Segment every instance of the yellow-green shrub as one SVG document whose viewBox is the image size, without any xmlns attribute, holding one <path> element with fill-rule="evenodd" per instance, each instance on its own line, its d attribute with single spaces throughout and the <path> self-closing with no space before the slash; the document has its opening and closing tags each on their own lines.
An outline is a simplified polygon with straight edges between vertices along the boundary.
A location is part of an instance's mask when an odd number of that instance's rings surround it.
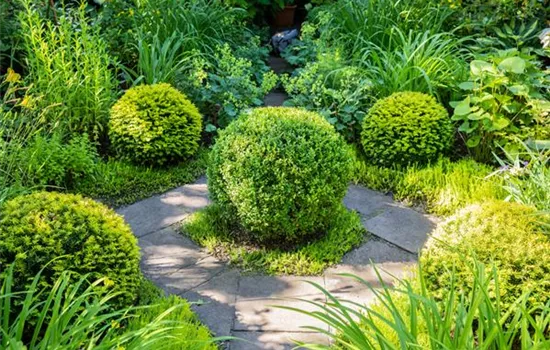
<svg viewBox="0 0 550 350">
<path fill-rule="evenodd" d="M 416 92 L 399 92 L 378 101 L 370 110 L 368 114 L 363 120 L 361 138 L 364 151 L 367 159 L 370 163 L 384 166 L 405 165 L 413 163 L 425 163 L 436 159 L 451 145 L 453 132 L 451 121 L 445 108 L 437 102 L 435 98 L 425 94 Z"/>
<path fill-rule="evenodd" d="M 107 277 L 111 282 L 109 288 L 122 294 L 117 298 L 117 304 L 122 306 L 132 304 L 142 278 L 139 267 L 139 251 L 136 239 L 128 226 L 121 217 L 105 206 L 92 200 L 76 195 L 44 192 L 40 192 L 9 200 L 2 208 L 2 215 L 0 219 L 0 272 L 9 264 L 15 263 L 14 277 L 18 292 L 26 289 L 31 283 L 35 275 L 43 269 L 40 286 L 47 288 L 58 278 L 63 271 L 69 270 L 82 274 L 89 274 L 91 280 Z"/>
<path fill-rule="evenodd" d="M 295 108 L 258 108 L 242 116 L 221 133 L 213 150 L 208 172 L 208 178 L 211 197 L 227 214 L 236 219 L 257 241 L 276 241 L 280 243 L 295 241 L 314 234 L 318 236 L 327 232 L 331 217 L 342 203 L 351 175 L 352 156 L 342 137 L 337 134 L 332 126 L 318 114 Z"/>
<path fill-rule="evenodd" d="M 435 230 L 421 255 L 421 260 L 428 286 L 437 297 L 443 298 L 451 285 L 453 268 L 456 289 L 468 291 L 473 284 L 474 275 L 463 257 L 476 257 L 479 262 L 489 265 L 493 263 L 498 268 L 499 282 L 498 291 L 504 308 L 508 308 L 514 301 L 527 291 L 532 291 L 529 300 L 531 304 L 547 302 L 550 298 L 550 240 L 542 231 L 538 218 L 533 208 L 518 204 L 499 201 L 490 201 L 480 204 L 474 204 L 463 209 L 443 223 Z M 497 289 L 494 284 L 489 286 L 490 295 L 496 295 Z"/>
<path fill-rule="evenodd" d="M 129 89 L 119 101 L 112 107 L 109 125 L 109 134 L 112 145 L 116 153 L 121 157 L 138 164 L 155 165 L 162 165 L 180 161 L 195 154 L 198 149 L 202 125 L 202 118 L 197 108 L 188 100 L 186 96 L 168 84 L 159 84 L 155 85 L 143 85 Z"/>
</svg>

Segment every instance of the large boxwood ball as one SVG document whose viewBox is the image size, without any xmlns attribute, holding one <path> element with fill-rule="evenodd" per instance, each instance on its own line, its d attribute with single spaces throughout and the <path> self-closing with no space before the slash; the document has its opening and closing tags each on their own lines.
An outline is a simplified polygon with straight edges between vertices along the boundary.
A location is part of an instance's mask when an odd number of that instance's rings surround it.
<svg viewBox="0 0 550 350">
<path fill-rule="evenodd" d="M 514 203 L 498 201 L 489 201 L 482 204 L 476 204 L 465 208 L 442 224 L 435 230 L 421 255 L 421 261 L 429 289 L 433 290 L 437 296 L 442 297 L 448 292 L 452 284 L 452 270 L 456 271 L 454 285 L 457 290 L 468 291 L 473 284 L 473 274 L 463 258 L 471 260 L 474 255 L 479 262 L 486 263 L 488 270 L 493 263 L 499 268 L 499 294 L 503 304 L 506 309 L 525 292 L 531 291 L 529 300 L 532 304 L 550 301 L 550 238 L 544 234 L 539 222 L 544 217 L 537 217 L 533 208 Z M 494 296 L 497 292 L 494 285 L 490 285 L 488 292 Z"/>
<path fill-rule="evenodd" d="M 335 208 L 341 204 L 350 180 L 352 156 L 343 138 L 336 133 L 332 126 L 318 114 L 299 109 L 282 108 L 258 108 L 244 114 L 222 131 L 213 149 L 208 170 L 208 183 L 211 196 L 215 203 L 223 207 L 230 216 L 236 219 L 257 241 L 282 243 L 298 241 L 307 236 L 320 235 L 327 230 L 331 215 L 335 214 Z"/>
<path fill-rule="evenodd" d="M 406 165 L 413 163 L 424 163 L 435 160 L 451 145 L 453 138 L 453 127 L 447 111 L 431 96 L 416 92 L 399 92 L 376 102 L 367 115 L 363 120 L 361 138 L 366 157 L 369 162 L 383 166 Z"/>
<path fill-rule="evenodd" d="M 0 225 L 0 271 L 4 270 L 6 266 L 15 262 L 15 284 L 19 291 L 25 290 L 37 273 L 44 268 L 42 275 L 41 286 L 48 288 L 63 271 L 69 270 L 81 274 L 90 274 L 90 281 L 105 277 L 109 280 L 105 287 L 110 288 L 115 292 L 123 293 L 116 299 L 116 304 L 122 306 L 129 305 L 134 301 L 141 277 L 139 266 L 140 255 L 137 241 L 128 225 L 112 210 L 101 204 L 77 195 L 44 192 L 40 192 L 15 198 L 5 203 L 1 210 Z"/>
<path fill-rule="evenodd" d="M 112 107 L 109 124 L 109 134 L 112 146 L 119 156 L 138 164 L 163 166 L 168 163 L 174 163 L 194 155 L 198 149 L 202 126 L 202 118 L 197 108 L 188 100 L 186 96 L 168 84 L 158 84 L 156 85 L 143 85 L 129 89 L 119 101 Z"/>
</svg>

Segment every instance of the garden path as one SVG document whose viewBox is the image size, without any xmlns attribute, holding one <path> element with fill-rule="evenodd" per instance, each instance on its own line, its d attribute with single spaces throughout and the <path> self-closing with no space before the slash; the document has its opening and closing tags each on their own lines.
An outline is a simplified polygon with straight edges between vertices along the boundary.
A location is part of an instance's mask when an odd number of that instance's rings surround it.
<svg viewBox="0 0 550 350">
<path fill-rule="evenodd" d="M 370 232 L 370 236 L 364 245 L 348 253 L 340 264 L 330 268 L 321 276 L 312 277 L 255 275 L 245 274 L 210 255 L 178 232 L 179 225 L 187 216 L 209 204 L 206 181 L 204 177 L 196 182 L 117 210 L 132 227 L 142 251 L 142 269 L 145 275 L 168 293 L 179 295 L 194 303 L 193 307 L 201 320 L 218 336 L 233 336 L 244 340 L 230 342 L 227 346 L 232 350 L 265 349 L 292 349 L 292 340 L 315 342 L 328 342 L 328 337 L 300 327 L 307 326 L 327 327 L 305 316 L 271 306 L 282 305 L 311 310 L 311 305 L 291 298 L 325 301 L 324 295 L 305 281 L 315 282 L 339 297 L 363 304 L 369 303 L 373 298 L 373 293 L 364 286 L 338 275 L 342 273 L 354 273 L 377 287 L 378 281 L 373 266 L 384 271 L 384 278 L 390 284 L 393 278 L 389 274 L 399 277 L 416 261 L 417 253 L 435 224 L 433 219 L 393 201 L 391 197 L 351 184 L 343 203 L 350 209 L 358 212 L 366 229 Z"/>
</svg>

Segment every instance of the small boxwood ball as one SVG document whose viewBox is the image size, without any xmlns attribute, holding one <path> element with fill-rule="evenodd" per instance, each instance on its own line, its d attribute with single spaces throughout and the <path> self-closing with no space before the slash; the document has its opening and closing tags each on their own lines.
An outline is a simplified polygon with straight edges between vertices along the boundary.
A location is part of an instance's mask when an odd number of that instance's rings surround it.
<svg viewBox="0 0 550 350">
<path fill-rule="evenodd" d="M 376 102 L 364 119 L 362 125 L 361 141 L 367 160 L 372 163 L 388 167 L 395 166 L 405 166 L 412 163 L 426 163 L 437 159 L 451 145 L 453 137 L 453 127 L 447 111 L 431 96 L 416 92 L 399 92 Z"/>
<path fill-rule="evenodd" d="M 133 303 L 142 277 L 139 267 L 140 256 L 137 241 L 130 228 L 121 217 L 104 205 L 77 195 L 44 192 L 40 192 L 15 198 L 5 203 L 2 208 L 0 220 L 0 272 L 10 264 L 15 263 L 14 274 L 18 291 L 23 291 L 31 284 L 34 277 L 43 267 L 41 287 L 49 288 L 62 272 L 69 270 L 83 275 L 88 273 L 91 281 L 106 277 L 109 281 L 105 287 L 122 294 L 113 301 L 118 306 L 127 306 Z"/>
<path fill-rule="evenodd" d="M 474 282 L 472 273 L 467 262 L 475 256 L 479 262 L 485 263 L 489 273 L 492 263 L 498 267 L 499 277 L 499 291 L 503 310 L 507 310 L 515 300 L 526 292 L 531 291 L 529 299 L 531 305 L 550 301 L 550 241 L 548 236 L 544 234 L 539 221 L 543 218 L 536 215 L 533 208 L 518 204 L 499 201 L 489 201 L 481 204 L 475 204 L 465 208 L 442 224 L 435 230 L 421 255 L 421 260 L 428 287 L 437 296 L 443 298 L 451 287 L 453 278 L 452 271 L 456 271 L 454 285 L 457 291 L 469 291 Z M 488 292 L 494 296 L 497 292 L 495 285 L 490 285 Z"/>
<path fill-rule="evenodd" d="M 236 218 L 243 228 L 257 241 L 282 243 L 296 242 L 313 235 L 321 235 L 327 231 L 331 216 L 342 202 L 351 176 L 352 155 L 343 138 L 335 132 L 334 128 L 318 114 L 299 109 L 298 108 L 258 108 L 242 115 L 220 134 L 211 154 L 211 160 L 208 170 L 208 183 L 212 200 L 224 209 L 229 217 Z"/>
<path fill-rule="evenodd" d="M 129 89 L 119 101 L 112 107 L 109 124 L 109 135 L 112 146 L 117 155 L 134 163 L 139 164 L 160 166 L 181 161 L 195 154 L 198 149 L 202 126 L 202 118 L 197 108 L 188 100 L 186 96 L 168 84 L 158 84 L 156 85 L 143 85 Z"/>
</svg>

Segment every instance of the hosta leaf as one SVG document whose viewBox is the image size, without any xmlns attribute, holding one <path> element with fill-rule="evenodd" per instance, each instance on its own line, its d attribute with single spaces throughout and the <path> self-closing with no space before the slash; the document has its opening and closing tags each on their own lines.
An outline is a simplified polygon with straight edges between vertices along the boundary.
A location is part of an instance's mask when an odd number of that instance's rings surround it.
<svg viewBox="0 0 550 350">
<path fill-rule="evenodd" d="M 488 62 L 480 60 L 475 60 L 471 62 L 470 67 L 470 68 L 472 75 L 477 76 L 481 75 L 483 72 L 487 72 L 496 73 L 496 72 L 492 64 Z"/>
<path fill-rule="evenodd" d="M 468 91 L 473 90 L 475 85 L 474 82 L 468 81 L 466 82 L 462 82 L 464 83 L 459 84 L 459 88 L 463 90 L 467 90 Z"/>
<path fill-rule="evenodd" d="M 518 74 L 522 74 L 524 73 L 526 68 L 526 61 L 519 57 L 509 57 L 504 60 L 500 63 L 498 67 L 504 71 Z"/>
<path fill-rule="evenodd" d="M 456 106 L 454 111 L 455 115 L 459 116 L 463 116 L 466 115 L 471 112 L 470 103 L 469 98 L 468 98 L 464 100 L 457 105 Z"/>
<path fill-rule="evenodd" d="M 516 85 L 508 87 L 508 90 L 517 96 L 527 96 L 529 92 L 529 88 L 527 86 L 523 85 Z"/>
<path fill-rule="evenodd" d="M 472 148 L 477 147 L 479 144 L 481 140 L 481 136 L 477 135 L 470 137 L 466 143 L 467 147 Z"/>
<path fill-rule="evenodd" d="M 501 130 L 507 127 L 510 123 L 510 121 L 506 118 L 500 117 L 496 117 L 493 121 L 493 129 L 496 130 Z"/>
</svg>

